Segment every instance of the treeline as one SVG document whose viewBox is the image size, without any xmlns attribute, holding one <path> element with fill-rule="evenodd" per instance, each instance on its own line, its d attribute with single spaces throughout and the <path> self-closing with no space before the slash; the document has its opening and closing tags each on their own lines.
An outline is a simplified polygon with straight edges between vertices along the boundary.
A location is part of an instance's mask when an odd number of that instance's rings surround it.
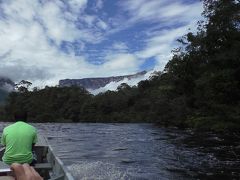
<svg viewBox="0 0 240 180">
<path fill-rule="evenodd" d="M 109 91 L 93 96 L 83 88 L 75 87 L 62 88 L 56 87 L 47 87 L 41 90 L 36 89 L 30 92 L 24 89 L 19 92 L 14 92 L 9 95 L 6 105 L 1 110 L 1 120 L 10 120 L 14 111 L 18 109 L 23 109 L 27 111 L 29 115 L 29 119 L 35 122 L 145 122 L 149 122 L 160 123 L 166 125 L 187 126 L 219 130 L 240 128 L 240 18 L 240 8 L 239 1 L 233 0 L 203 0 L 204 10 L 203 15 L 206 21 L 198 23 L 198 31 L 195 33 L 189 33 L 182 38 L 178 40 L 183 45 L 173 51 L 174 55 L 172 59 L 168 62 L 163 72 L 157 72 L 148 80 L 139 82 L 138 86 L 131 87 L 126 84 L 119 86 L 117 91 Z"/>
</svg>

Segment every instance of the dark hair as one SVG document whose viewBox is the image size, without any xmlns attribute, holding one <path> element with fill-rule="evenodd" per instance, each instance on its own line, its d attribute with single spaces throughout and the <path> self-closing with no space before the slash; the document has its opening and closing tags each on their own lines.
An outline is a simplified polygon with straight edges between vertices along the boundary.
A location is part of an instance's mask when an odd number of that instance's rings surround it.
<svg viewBox="0 0 240 180">
<path fill-rule="evenodd" d="M 27 120 L 27 112 L 23 111 L 15 111 L 14 116 L 15 121 L 22 121 L 26 122 Z"/>
</svg>

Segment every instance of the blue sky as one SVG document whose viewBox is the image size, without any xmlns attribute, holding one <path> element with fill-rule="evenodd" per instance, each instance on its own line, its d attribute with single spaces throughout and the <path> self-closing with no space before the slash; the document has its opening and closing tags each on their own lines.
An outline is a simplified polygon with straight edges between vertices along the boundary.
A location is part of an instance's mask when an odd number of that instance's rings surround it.
<svg viewBox="0 0 240 180">
<path fill-rule="evenodd" d="M 8 1 L 0 1 L 0 76 L 7 76 L 17 82 L 23 79 L 33 82 L 35 86 L 56 85 L 60 79 L 94 77 L 131 74 L 144 70 L 162 70 L 167 62 L 171 57 L 171 50 L 178 45 L 176 39 L 187 33 L 189 28 L 194 32 L 196 28 L 196 22 L 201 19 L 202 5 L 200 1 L 196 0 L 33 0 L 10 0 Z"/>
</svg>

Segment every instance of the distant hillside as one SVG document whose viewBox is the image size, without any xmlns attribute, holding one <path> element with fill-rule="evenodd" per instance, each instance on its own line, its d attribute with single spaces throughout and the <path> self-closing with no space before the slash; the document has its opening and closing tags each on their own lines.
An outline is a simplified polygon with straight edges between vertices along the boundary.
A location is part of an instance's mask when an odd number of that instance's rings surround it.
<svg viewBox="0 0 240 180">
<path fill-rule="evenodd" d="M 0 77 L 0 89 L 7 90 L 5 91 L 10 91 L 14 89 L 15 84 L 12 80 L 8 79 L 10 78 Z"/>
<path fill-rule="evenodd" d="M 5 100 L 8 95 L 8 93 L 14 90 L 15 83 L 11 80 L 7 78 L 3 77 L 0 77 L 0 104 L 2 104 Z"/>
<path fill-rule="evenodd" d="M 106 77 L 92 78 L 74 79 L 68 79 L 60 80 L 59 82 L 59 86 L 62 87 L 79 86 L 83 87 L 87 89 L 91 89 L 93 90 L 106 86 L 108 83 L 113 82 L 117 82 L 121 81 L 126 78 L 130 80 L 131 79 L 137 78 L 146 74 L 147 72 L 148 71 L 144 71 L 131 75 L 118 76 Z"/>
<path fill-rule="evenodd" d="M 8 92 L 1 89 L 0 90 L 0 104 L 3 104 L 5 100 L 8 95 Z"/>
</svg>

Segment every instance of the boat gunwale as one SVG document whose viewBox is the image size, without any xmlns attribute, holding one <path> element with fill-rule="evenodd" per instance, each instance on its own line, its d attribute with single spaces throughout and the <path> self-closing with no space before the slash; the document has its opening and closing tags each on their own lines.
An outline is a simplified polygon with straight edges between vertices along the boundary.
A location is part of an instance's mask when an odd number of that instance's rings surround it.
<svg viewBox="0 0 240 180">
<path fill-rule="evenodd" d="M 69 171 L 64 165 L 64 164 L 60 158 L 56 156 L 53 152 L 54 152 L 52 147 L 50 146 L 52 145 L 48 145 L 49 152 L 50 150 L 51 152 L 51 153 L 56 161 L 60 166 L 64 174 L 66 179 L 69 180 L 74 180 L 73 176 L 72 175 Z M 51 163 L 50 161 L 49 163 Z"/>
</svg>

